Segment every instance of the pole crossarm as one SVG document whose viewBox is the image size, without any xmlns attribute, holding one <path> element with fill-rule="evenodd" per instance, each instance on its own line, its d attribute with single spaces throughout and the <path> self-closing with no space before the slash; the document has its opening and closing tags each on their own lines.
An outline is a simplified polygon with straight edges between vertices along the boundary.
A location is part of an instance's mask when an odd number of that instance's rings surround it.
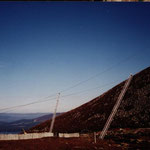
<svg viewBox="0 0 150 150">
<path fill-rule="evenodd" d="M 130 76 L 126 82 L 117 100 L 116 104 L 115 104 L 109 117 L 107 120 L 103 129 L 100 136 L 100 139 L 104 139 L 105 136 L 109 127 L 110 127 L 110 125 L 117 111 L 124 96 L 131 82 L 133 75 L 130 75 Z"/>
</svg>

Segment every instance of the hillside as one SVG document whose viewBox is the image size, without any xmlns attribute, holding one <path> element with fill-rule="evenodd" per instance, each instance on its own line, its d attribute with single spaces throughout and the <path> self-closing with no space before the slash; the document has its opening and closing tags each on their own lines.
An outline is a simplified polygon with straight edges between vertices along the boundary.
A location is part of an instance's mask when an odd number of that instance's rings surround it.
<svg viewBox="0 0 150 150">
<path fill-rule="evenodd" d="M 55 132 L 83 132 L 81 133 L 97 131 L 103 130 L 102 129 L 121 91 L 123 86 L 124 86 L 125 81 L 124 81 L 114 87 L 100 96 L 81 106 L 77 108 L 63 114 L 57 117 L 55 122 L 54 131 Z M 150 72 L 150 67 L 149 67 L 144 70 L 134 75 L 130 85 L 124 97 L 115 117 L 112 123 L 110 128 L 146 128 L 150 127 Z M 45 122 L 30 129 L 29 132 L 40 132 L 49 131 L 50 124 L 51 120 L 49 120 Z"/>
</svg>

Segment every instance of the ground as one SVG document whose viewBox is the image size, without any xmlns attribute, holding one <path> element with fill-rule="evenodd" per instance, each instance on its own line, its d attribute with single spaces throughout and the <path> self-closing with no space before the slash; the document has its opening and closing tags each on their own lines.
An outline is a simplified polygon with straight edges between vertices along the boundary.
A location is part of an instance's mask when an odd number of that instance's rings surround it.
<svg viewBox="0 0 150 150">
<path fill-rule="evenodd" d="M 121 147 L 117 147 L 112 141 L 98 141 L 95 145 L 94 141 L 90 140 L 87 138 L 71 138 L 67 139 L 63 138 L 42 138 L 44 139 L 29 140 L 11 141 L 0 141 L 0 150 L 119 150 L 123 149 Z"/>
<path fill-rule="evenodd" d="M 87 135 L 87 134 L 79 138 L 60 138 L 56 137 L 37 139 L 32 140 L 4 141 L 0 141 L 0 150 L 150 150 L 150 128 L 143 128 L 133 129 L 125 128 L 127 129 L 117 128 L 119 129 L 114 129 L 107 132 L 107 135 L 106 135 L 104 140 L 99 139 L 100 133 L 101 132 L 97 132 L 97 139 L 95 144 L 94 140 L 94 136 L 93 133 Z"/>
</svg>

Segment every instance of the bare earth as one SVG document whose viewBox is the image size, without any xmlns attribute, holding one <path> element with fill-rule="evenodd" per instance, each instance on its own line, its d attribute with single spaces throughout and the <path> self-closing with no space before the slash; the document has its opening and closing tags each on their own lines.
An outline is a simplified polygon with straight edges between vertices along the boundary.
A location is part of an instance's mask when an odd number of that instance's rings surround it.
<svg viewBox="0 0 150 150">
<path fill-rule="evenodd" d="M 94 141 L 91 140 L 86 138 L 87 139 L 79 138 L 71 138 L 67 139 L 63 138 L 42 138 L 44 139 L 29 140 L 11 141 L 0 141 L 0 150 L 121 150 L 122 148 L 115 144 L 111 141 L 99 141 L 95 144 L 94 145 Z"/>
<path fill-rule="evenodd" d="M 97 141 L 95 145 L 94 140 L 92 132 L 89 137 L 71 138 L 57 138 L 59 137 L 45 138 L 32 140 L 28 140 L 8 141 L 0 141 L 0 150 L 150 150 L 150 129 L 148 128 L 140 128 L 136 129 L 118 129 L 110 130 L 107 134 L 104 140 L 101 140 L 98 138 L 101 132 L 97 133 Z"/>
</svg>

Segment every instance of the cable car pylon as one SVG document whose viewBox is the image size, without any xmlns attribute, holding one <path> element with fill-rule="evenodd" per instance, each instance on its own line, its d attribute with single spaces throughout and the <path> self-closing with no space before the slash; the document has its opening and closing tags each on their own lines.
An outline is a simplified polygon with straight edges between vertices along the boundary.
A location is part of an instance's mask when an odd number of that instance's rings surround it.
<svg viewBox="0 0 150 150">
<path fill-rule="evenodd" d="M 132 79 L 133 75 L 130 75 L 130 76 L 126 82 L 119 96 L 117 102 L 116 100 L 116 104 L 115 104 L 109 117 L 107 120 L 107 122 L 105 124 L 100 136 L 100 139 L 104 139 L 104 138 L 111 123 L 117 111 L 124 96 L 129 86 Z"/>
</svg>

